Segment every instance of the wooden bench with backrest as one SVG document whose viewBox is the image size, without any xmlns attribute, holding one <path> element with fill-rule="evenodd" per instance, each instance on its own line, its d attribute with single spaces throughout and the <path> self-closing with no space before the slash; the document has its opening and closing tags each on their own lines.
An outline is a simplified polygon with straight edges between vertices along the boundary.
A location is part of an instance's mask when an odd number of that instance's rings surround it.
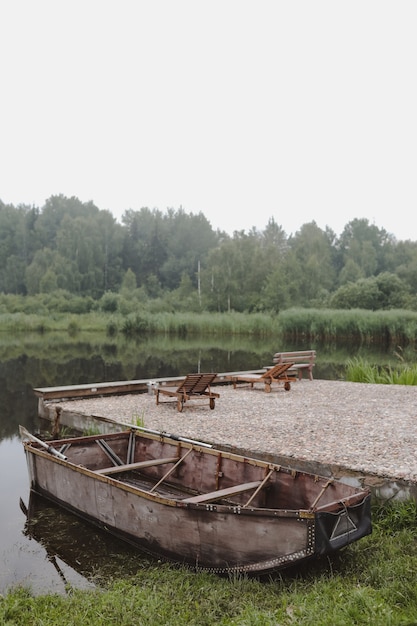
<svg viewBox="0 0 417 626">
<path fill-rule="evenodd" d="M 289 371 L 297 372 L 299 380 L 301 380 L 303 376 L 303 371 L 306 370 L 308 374 L 309 379 L 313 381 L 313 368 L 315 364 L 316 354 L 316 350 L 304 350 L 306 351 L 283 352 L 278 352 L 274 354 L 273 359 L 274 364 L 294 363 L 293 364 Z"/>
</svg>

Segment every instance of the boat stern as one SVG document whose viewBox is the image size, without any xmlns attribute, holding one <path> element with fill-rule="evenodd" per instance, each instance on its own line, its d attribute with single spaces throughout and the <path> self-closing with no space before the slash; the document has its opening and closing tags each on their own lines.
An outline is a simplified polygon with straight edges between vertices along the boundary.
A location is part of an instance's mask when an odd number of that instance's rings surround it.
<svg viewBox="0 0 417 626">
<path fill-rule="evenodd" d="M 321 555 L 327 554 L 339 550 L 345 546 L 356 541 L 372 532 L 371 511 L 371 495 L 367 494 L 360 502 L 350 505 L 345 505 L 342 509 L 333 512 L 325 511 L 317 511 L 315 518 L 315 555 Z"/>
</svg>

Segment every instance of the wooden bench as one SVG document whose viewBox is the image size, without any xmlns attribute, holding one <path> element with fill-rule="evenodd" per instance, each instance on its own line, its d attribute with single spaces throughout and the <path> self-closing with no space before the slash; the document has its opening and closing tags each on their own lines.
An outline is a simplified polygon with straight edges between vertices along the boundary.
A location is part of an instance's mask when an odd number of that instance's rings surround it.
<svg viewBox="0 0 417 626">
<path fill-rule="evenodd" d="M 148 467 L 165 464 L 178 462 L 179 457 L 171 457 L 169 458 L 152 459 L 129 464 L 122 465 L 118 465 L 106 468 L 96 470 L 97 473 L 104 475 L 108 475 L 135 470 Z"/>
<path fill-rule="evenodd" d="M 299 380 L 301 380 L 303 376 L 303 370 L 307 370 L 309 379 L 313 381 L 313 368 L 315 364 L 316 352 L 315 350 L 308 350 L 304 351 L 284 352 L 278 352 L 274 354 L 273 359 L 274 364 L 293 362 L 294 364 L 289 371 L 297 371 Z"/>
<path fill-rule="evenodd" d="M 212 492 L 200 494 L 200 495 L 190 497 L 182 500 L 183 503 L 204 503 L 243 493 L 246 491 L 254 489 L 262 484 L 263 481 L 259 480 L 248 483 L 241 484 L 227 488 L 217 490 Z"/>
</svg>

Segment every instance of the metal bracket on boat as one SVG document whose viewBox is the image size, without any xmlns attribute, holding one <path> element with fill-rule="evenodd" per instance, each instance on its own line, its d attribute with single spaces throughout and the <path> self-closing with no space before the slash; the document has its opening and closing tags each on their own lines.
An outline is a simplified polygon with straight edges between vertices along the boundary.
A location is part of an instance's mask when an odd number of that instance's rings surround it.
<svg viewBox="0 0 417 626">
<path fill-rule="evenodd" d="M 107 443 L 105 440 L 101 439 L 97 439 L 96 442 L 102 449 L 106 454 L 108 457 L 112 462 L 114 466 L 118 466 L 123 465 L 123 462 L 114 451 Z"/>
<path fill-rule="evenodd" d="M 135 450 L 135 439 L 136 431 L 131 430 L 129 437 L 128 447 L 127 454 L 127 464 L 132 463 L 134 462 Z"/>
</svg>

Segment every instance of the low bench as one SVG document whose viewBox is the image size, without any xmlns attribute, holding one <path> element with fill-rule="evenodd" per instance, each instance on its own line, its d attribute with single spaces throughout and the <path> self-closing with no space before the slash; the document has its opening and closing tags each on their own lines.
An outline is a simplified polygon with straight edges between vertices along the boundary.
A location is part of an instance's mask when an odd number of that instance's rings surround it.
<svg viewBox="0 0 417 626">
<path fill-rule="evenodd" d="M 178 462 L 179 457 L 170 457 L 168 458 L 152 459 L 129 464 L 119 465 L 114 466 L 106 468 L 96 470 L 97 473 L 104 475 L 108 475 L 131 471 L 153 466 L 172 463 Z"/>
<path fill-rule="evenodd" d="M 241 484 L 227 488 L 217 490 L 213 492 L 205 493 L 190 497 L 182 500 L 183 503 L 192 503 L 196 504 L 201 503 L 205 503 L 243 493 L 246 491 L 252 490 L 261 485 L 263 481 L 260 480 L 242 484 Z"/>
<path fill-rule="evenodd" d="M 303 370 L 307 371 L 309 379 L 313 381 L 313 368 L 315 364 L 316 352 L 315 350 L 307 350 L 305 351 L 283 352 L 278 352 L 273 355 L 273 363 L 275 364 L 292 362 L 294 364 L 289 371 L 297 371 L 299 380 L 301 380 L 303 376 Z"/>
</svg>

